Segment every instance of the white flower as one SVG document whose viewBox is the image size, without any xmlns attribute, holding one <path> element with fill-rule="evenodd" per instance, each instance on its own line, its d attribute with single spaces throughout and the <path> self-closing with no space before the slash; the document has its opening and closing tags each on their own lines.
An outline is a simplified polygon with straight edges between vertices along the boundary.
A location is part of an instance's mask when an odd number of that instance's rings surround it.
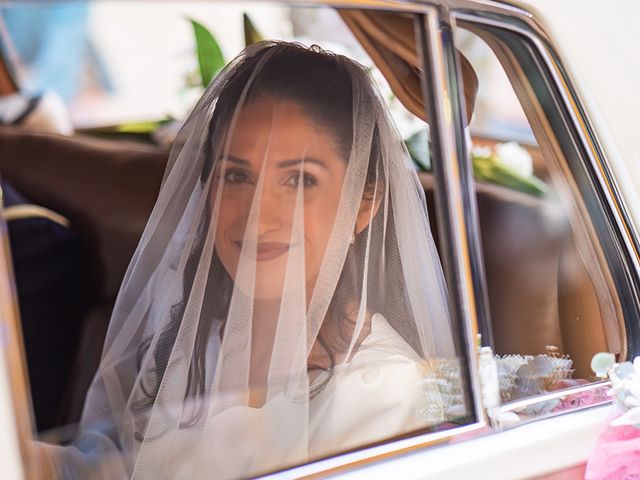
<svg viewBox="0 0 640 480">
<path fill-rule="evenodd" d="M 610 369 L 614 368 L 616 364 L 615 361 L 615 355 L 611 353 L 605 352 L 601 352 L 594 355 L 591 362 L 591 368 L 598 377 L 606 377 Z"/>
<path fill-rule="evenodd" d="M 494 425 L 499 428 L 504 428 L 509 427 L 515 425 L 521 421 L 520 417 L 514 412 L 502 412 L 498 409 L 489 409 L 488 413 Z"/>
<path fill-rule="evenodd" d="M 502 369 L 508 373 L 515 373 L 522 366 L 526 364 L 534 358 L 530 355 L 521 356 L 523 355 L 510 354 L 497 357 L 497 360 L 500 367 Z"/>
<path fill-rule="evenodd" d="M 521 146 L 516 142 L 508 142 L 506 143 L 500 144 L 495 147 L 496 153 L 500 162 L 507 167 L 524 177 L 530 177 L 533 173 L 533 164 L 531 155 Z"/>
<path fill-rule="evenodd" d="M 618 426 L 629 425 L 636 425 L 640 424 L 640 407 L 634 407 L 629 410 L 625 413 L 616 419 L 610 425 L 616 427 Z"/>
<path fill-rule="evenodd" d="M 630 408 L 636 407 L 640 407 L 640 399 L 636 397 L 629 395 L 624 398 L 622 402 L 623 403 L 625 407 Z"/>
<path fill-rule="evenodd" d="M 640 399 L 640 382 L 636 381 L 638 379 L 628 378 L 623 381 L 623 388 L 631 395 L 636 398 Z"/>
<path fill-rule="evenodd" d="M 486 158 L 484 157 L 490 157 L 492 152 L 490 148 L 485 146 L 473 146 L 473 147 L 472 151 L 474 156 Z"/>
<path fill-rule="evenodd" d="M 494 407 L 500 403 L 500 393 L 498 375 L 498 367 L 492 351 L 490 347 L 481 347 L 479 354 L 479 373 L 482 390 L 482 395 L 484 403 L 487 407 Z"/>
</svg>

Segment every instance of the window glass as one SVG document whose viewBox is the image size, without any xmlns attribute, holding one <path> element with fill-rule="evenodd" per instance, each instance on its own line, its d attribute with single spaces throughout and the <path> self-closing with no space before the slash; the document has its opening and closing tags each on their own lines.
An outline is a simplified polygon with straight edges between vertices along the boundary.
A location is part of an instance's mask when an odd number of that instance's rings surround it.
<svg viewBox="0 0 640 480">
<path fill-rule="evenodd" d="M 627 356 L 627 338 L 624 321 L 624 288 L 615 277 L 620 260 L 610 254 L 616 244 L 603 220 L 604 209 L 579 166 L 585 162 L 572 140 L 558 105 L 552 101 L 548 84 L 544 82 L 540 64 L 533 61 L 531 51 L 524 48 L 521 40 L 500 38 L 481 28 L 473 31 L 458 29 L 455 34 L 457 46 L 472 64 L 478 79 L 479 89 L 472 120 L 468 125 L 488 294 L 494 351 L 498 370 L 501 401 L 506 402 L 597 381 L 590 367 L 591 359 L 596 352 L 612 352 L 621 359 Z M 607 401 L 604 394 L 587 392 L 578 400 L 564 402 L 559 399 L 529 409 L 522 416 L 560 411 L 571 406 Z"/>
<path fill-rule="evenodd" d="M 128 5 L 108 3 L 2 8 L 26 93 L 51 89 L 66 101 L 76 126 L 119 124 L 117 129 L 84 129 L 107 139 L 45 137 L 46 159 L 33 149 L 26 131 L 9 159 L 3 159 L 5 198 L 17 205 L 37 202 L 41 216 L 16 218 L 9 223 L 35 413 L 41 443 L 34 445 L 54 475 L 77 470 L 128 475 L 133 467 L 140 476 L 191 476 L 193 467 L 212 474 L 250 476 L 394 439 L 451 429 L 474 422 L 461 326 L 448 315 L 448 295 L 438 252 L 433 181 L 430 172 L 428 119 L 420 97 L 421 75 L 411 15 L 373 11 L 296 8 L 262 3 L 208 5 L 158 2 Z M 49 280 L 32 289 L 33 261 L 24 247 L 37 238 L 35 249 L 56 262 L 36 264 Z M 48 76 L 66 50 L 75 70 L 59 86 Z M 259 40 L 293 41 L 319 47 L 265 46 Z M 27 182 L 13 165 L 19 160 L 37 174 Z M 248 56 L 231 61 L 250 43 Z M 147 146 L 119 141 L 143 138 Z"/>
</svg>

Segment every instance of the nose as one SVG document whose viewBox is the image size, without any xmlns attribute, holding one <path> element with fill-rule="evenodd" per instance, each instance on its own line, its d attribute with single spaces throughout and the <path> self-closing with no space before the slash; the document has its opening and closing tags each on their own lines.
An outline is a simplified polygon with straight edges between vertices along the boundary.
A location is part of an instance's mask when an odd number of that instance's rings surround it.
<svg viewBox="0 0 640 480">
<path fill-rule="evenodd" d="M 275 189 L 269 188 L 265 185 L 262 190 L 262 194 L 259 200 L 260 204 L 258 223 L 258 236 L 259 238 L 269 233 L 277 231 L 281 229 L 287 223 L 285 218 L 288 209 L 282 199 L 282 195 L 275 191 Z"/>
</svg>

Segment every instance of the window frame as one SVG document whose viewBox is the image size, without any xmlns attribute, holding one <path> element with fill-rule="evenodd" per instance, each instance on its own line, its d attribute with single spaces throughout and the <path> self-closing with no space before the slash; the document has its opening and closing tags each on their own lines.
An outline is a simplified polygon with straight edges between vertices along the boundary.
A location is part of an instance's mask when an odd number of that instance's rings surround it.
<svg viewBox="0 0 640 480">
<path fill-rule="evenodd" d="M 18 308 L 17 294 L 9 244 L 8 231 L 3 209 L 4 205 L 3 193 L 0 186 L 0 369 L 4 370 L 0 374 L 0 418 L 6 421 L 0 422 L 2 430 L 0 437 L 8 443 L 0 442 L 0 455 L 3 474 L 11 473 L 16 478 L 26 477 L 35 474 L 29 467 L 33 462 L 28 443 L 32 440 L 30 411 L 31 395 L 27 377 L 25 356 L 22 332 Z"/>
<path fill-rule="evenodd" d="M 640 333 L 639 315 L 640 309 L 640 263 L 638 233 L 634 226 L 618 185 L 610 169 L 603 149 L 577 91 L 551 40 L 544 30 L 529 13 L 519 8 L 506 6 L 479 5 L 464 0 L 456 1 L 450 16 L 457 27 L 490 27 L 522 37 L 522 44 L 538 62 L 539 73 L 545 82 L 546 92 L 535 91 L 538 102 L 543 93 L 547 94 L 558 110 L 559 121 L 568 134 L 566 140 L 554 135 L 561 144 L 563 140 L 573 145 L 564 145 L 562 151 L 572 148 L 576 151 L 573 157 L 567 155 L 567 166 L 573 177 L 583 182 L 577 182 L 581 197 L 586 200 L 590 187 L 595 193 L 591 207 L 596 207 L 606 225 L 594 225 L 599 239 L 608 234 L 615 251 L 606 256 L 619 295 L 620 283 L 626 283 L 626 309 L 623 304 L 624 321 L 627 337 L 627 357 L 632 358 L 639 353 Z M 538 395 L 500 404 L 499 413 L 515 412 L 545 401 L 559 400 L 570 395 L 606 388 L 610 382 L 600 381 L 577 387 Z M 509 44 L 503 43 L 521 65 L 523 60 Z M 592 407 L 592 405 L 577 408 L 567 413 Z M 536 421 L 543 417 L 535 417 L 528 421 Z M 617 254 L 618 258 L 610 259 Z M 601 242 L 603 248 L 608 247 Z"/>
</svg>

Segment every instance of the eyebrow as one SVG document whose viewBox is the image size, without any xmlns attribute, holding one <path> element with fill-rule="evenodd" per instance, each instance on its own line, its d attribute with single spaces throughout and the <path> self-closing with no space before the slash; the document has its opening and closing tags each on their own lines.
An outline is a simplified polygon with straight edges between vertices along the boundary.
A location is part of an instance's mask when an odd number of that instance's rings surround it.
<svg viewBox="0 0 640 480">
<path fill-rule="evenodd" d="M 226 159 L 227 160 L 236 164 L 249 167 L 251 165 L 249 161 L 241 158 L 235 157 L 227 154 Z M 225 158 L 223 155 L 222 159 L 224 159 Z"/>
<path fill-rule="evenodd" d="M 302 159 L 292 159 L 281 161 L 276 165 L 280 168 L 286 168 L 303 163 L 310 163 L 315 164 L 325 169 L 328 169 L 327 165 L 322 161 L 316 158 L 310 157 L 306 157 Z M 231 155 L 227 155 L 226 159 L 232 163 L 243 166 L 248 167 L 252 166 L 248 160 L 237 157 Z"/>
<path fill-rule="evenodd" d="M 302 163 L 310 163 L 315 164 L 325 169 L 328 169 L 327 165 L 322 161 L 318 159 L 311 157 L 306 157 L 302 159 L 295 159 L 285 160 L 278 163 L 278 168 L 286 168 Z"/>
</svg>

